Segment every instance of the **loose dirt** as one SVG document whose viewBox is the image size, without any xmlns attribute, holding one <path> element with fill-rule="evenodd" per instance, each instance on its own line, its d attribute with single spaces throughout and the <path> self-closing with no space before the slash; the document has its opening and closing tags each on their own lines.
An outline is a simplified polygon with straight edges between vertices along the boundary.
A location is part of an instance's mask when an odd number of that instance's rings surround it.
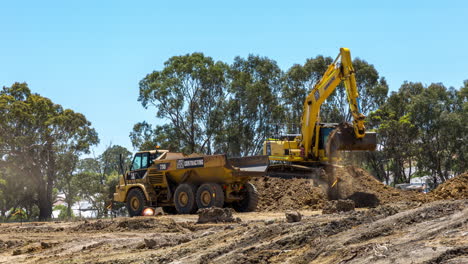
<svg viewBox="0 0 468 264">
<path fill-rule="evenodd" d="M 381 205 L 374 208 L 324 215 L 317 211 L 300 211 L 302 218 L 300 222 L 287 223 L 284 212 L 234 213 L 233 217 L 238 217 L 243 220 L 238 223 L 217 223 L 197 224 L 197 215 L 171 215 L 151 217 L 119 218 L 112 220 L 96 220 L 83 222 L 0 224 L 0 263 L 208 263 L 413 263 L 466 263 L 468 246 L 468 200 L 455 200 L 453 201 L 437 201 L 418 206 L 413 203 L 398 203 Z M 144 228 L 136 227 L 139 223 Z"/>
<path fill-rule="evenodd" d="M 314 181 L 309 179 L 285 179 L 273 177 L 264 177 L 260 178 L 255 178 L 250 181 L 256 186 L 259 193 L 259 198 L 258 211 L 271 211 L 286 210 L 309 209 L 313 210 L 322 208 L 327 199 L 327 196 L 323 189 L 316 185 Z"/>
<path fill-rule="evenodd" d="M 413 191 L 400 190 L 384 184 L 379 181 L 366 171 L 362 169 L 351 166 L 344 167 L 335 167 L 327 172 L 333 175 L 337 181 L 337 183 L 333 189 L 338 199 L 351 199 L 356 203 L 356 207 L 370 207 L 382 204 L 392 203 L 396 201 L 431 202 L 435 199 L 430 195 Z"/>
<path fill-rule="evenodd" d="M 331 214 L 340 212 L 344 212 L 351 211 L 355 210 L 355 202 L 352 200 L 331 200 L 333 201 L 328 201 L 325 206 L 322 210 L 322 214 Z"/>
<path fill-rule="evenodd" d="M 430 194 L 436 199 L 468 199 L 468 173 L 463 173 L 463 174 L 448 180 L 440 185 L 434 190 Z"/>
<path fill-rule="evenodd" d="M 231 213 L 229 219 L 241 219 L 234 222 L 217 221 L 197 224 L 198 215 L 171 215 L 68 222 L 14 223 L 10 224 L 0 223 L 0 263 L 99 263 L 103 264 L 138 263 L 360 263 L 468 263 L 468 220 L 467 173 L 447 181 L 429 194 L 398 190 L 381 184 L 365 171 L 354 167 L 336 167 L 329 182 L 337 188 L 334 194 L 347 201 L 350 210 L 336 210 L 323 215 L 320 209 L 329 203 L 328 194 L 314 181 L 306 179 L 261 178 L 253 181 L 260 193 L 259 211 L 250 213 Z M 297 221 L 288 221 L 285 212 L 291 215 L 291 211 L 302 217 Z M 352 204 L 371 207 L 351 210 Z"/>
<path fill-rule="evenodd" d="M 239 219 L 235 219 L 232 214 L 233 214 L 234 210 L 231 208 L 222 208 L 213 207 L 209 208 L 199 209 L 197 213 L 198 215 L 198 219 L 197 223 L 216 223 L 225 222 L 223 223 L 240 221 L 240 217 Z"/>
<path fill-rule="evenodd" d="M 319 175 L 320 183 L 311 179 L 286 179 L 271 177 L 254 178 L 251 181 L 256 187 L 260 195 L 258 210 L 263 211 L 294 210 L 301 209 L 305 210 L 310 209 L 315 210 L 322 209 L 330 198 L 335 199 L 349 199 L 354 201 L 356 207 L 374 207 L 380 204 L 392 203 L 396 201 L 421 202 L 429 202 L 437 199 L 431 194 L 429 195 L 412 191 L 403 191 L 386 185 L 380 182 L 365 170 L 351 166 L 342 167 L 337 166 L 328 168 L 325 175 Z M 334 186 L 328 189 L 327 186 Z"/>
</svg>

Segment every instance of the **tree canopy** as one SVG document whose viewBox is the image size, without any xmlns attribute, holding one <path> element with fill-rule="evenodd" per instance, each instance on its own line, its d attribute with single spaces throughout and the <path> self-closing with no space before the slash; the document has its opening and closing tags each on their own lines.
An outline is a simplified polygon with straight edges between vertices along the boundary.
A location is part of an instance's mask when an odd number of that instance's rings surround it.
<svg viewBox="0 0 468 264">
<path fill-rule="evenodd" d="M 9 87 L 4 87 L 0 93 L 0 134 L 1 168 L 8 175 L 14 175 L 14 179 L 23 183 L 24 198 L 28 198 L 39 207 L 39 219 L 46 219 L 51 216 L 53 199 L 53 190 L 59 178 L 69 176 L 77 161 L 77 155 L 88 153 L 91 146 L 98 143 L 98 137 L 96 131 L 91 127 L 91 123 L 81 114 L 53 103 L 50 99 L 32 93 L 26 83 L 16 83 Z"/>
</svg>

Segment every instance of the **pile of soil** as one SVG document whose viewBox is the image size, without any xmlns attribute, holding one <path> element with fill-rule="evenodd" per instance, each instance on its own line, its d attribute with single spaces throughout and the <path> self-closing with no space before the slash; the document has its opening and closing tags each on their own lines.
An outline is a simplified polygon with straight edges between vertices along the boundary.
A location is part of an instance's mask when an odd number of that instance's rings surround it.
<svg viewBox="0 0 468 264">
<path fill-rule="evenodd" d="M 235 219 L 232 214 L 234 209 L 230 208 L 226 208 L 210 207 L 211 208 L 207 208 L 199 209 L 197 213 L 199 217 L 197 223 L 209 223 L 232 222 L 236 222 L 241 220 L 239 219 Z"/>
<path fill-rule="evenodd" d="M 107 231 L 116 230 L 120 231 L 133 230 L 145 230 L 149 229 L 153 230 L 170 230 L 173 232 L 178 232 L 181 228 L 174 220 L 170 219 L 163 219 L 152 217 L 134 217 L 130 218 L 119 218 L 110 221 L 106 220 L 97 220 L 85 221 L 83 223 L 71 228 L 71 231 L 85 232 L 100 231 Z"/>
<path fill-rule="evenodd" d="M 325 202 L 327 201 L 326 194 L 323 189 L 315 185 L 313 181 L 309 179 L 285 179 L 274 177 L 262 177 L 260 178 L 253 178 L 250 182 L 255 185 L 259 193 L 259 201 L 257 211 L 277 211 L 288 210 L 311 209 L 313 210 L 322 208 Z"/>
<path fill-rule="evenodd" d="M 351 200 L 335 200 L 333 201 L 328 201 L 325 206 L 322 210 L 322 214 L 330 214 L 342 212 L 353 211 L 355 208 L 355 202 Z"/>
<path fill-rule="evenodd" d="M 351 199 L 356 203 L 356 207 L 373 207 L 382 204 L 393 203 L 391 202 L 400 201 L 429 202 L 435 200 L 429 195 L 428 195 L 414 191 L 408 191 L 400 190 L 384 184 L 377 180 L 369 173 L 363 169 L 350 166 L 344 167 L 336 167 L 326 172 L 336 180 L 337 178 L 337 184 L 330 190 L 334 192 L 335 199 Z"/>
<path fill-rule="evenodd" d="M 466 172 L 453 178 L 448 180 L 429 193 L 433 197 L 438 200 L 445 199 L 468 199 L 468 172 Z"/>
<path fill-rule="evenodd" d="M 381 204 L 387 204 L 399 201 L 425 203 L 439 199 L 462 198 L 467 198 L 467 189 L 468 173 L 448 181 L 437 188 L 433 193 L 426 194 L 415 191 L 400 190 L 384 184 L 377 180 L 369 173 L 363 169 L 352 166 L 348 166 L 342 167 L 336 166 L 327 169 L 326 174 L 316 177 L 322 179 L 326 178 L 327 184 L 315 182 L 311 179 L 302 179 L 298 178 L 286 179 L 274 177 L 267 177 L 253 178 L 251 181 L 256 187 L 259 193 L 259 202 L 257 210 L 262 211 L 302 210 L 307 209 L 315 210 L 322 209 L 329 200 L 348 199 L 354 201 L 356 207 L 375 207 Z M 333 188 L 327 188 L 328 185 L 333 185 Z"/>
</svg>

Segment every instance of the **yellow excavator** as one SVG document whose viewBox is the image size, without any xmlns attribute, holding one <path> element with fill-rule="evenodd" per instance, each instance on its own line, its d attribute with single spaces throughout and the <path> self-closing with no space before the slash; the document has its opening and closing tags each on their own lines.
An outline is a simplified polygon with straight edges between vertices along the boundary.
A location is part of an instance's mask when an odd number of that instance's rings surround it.
<svg viewBox="0 0 468 264">
<path fill-rule="evenodd" d="M 285 178 L 306 176 L 317 167 L 332 163 L 338 159 L 336 154 L 340 151 L 374 151 L 376 147 L 376 134 L 372 132 L 367 132 L 364 124 L 365 116 L 360 110 L 358 89 L 356 84 L 355 73 L 352 62 L 349 48 L 341 48 L 338 56 L 328 67 L 321 79 L 316 83 L 304 102 L 304 107 L 301 124 L 301 134 L 289 134 L 276 138 L 266 140 L 263 145 L 263 154 L 269 156 L 270 164 L 268 171 L 269 176 L 277 176 Z M 344 82 L 349 105 L 353 119 L 353 123 L 320 123 L 320 107 L 342 81 Z"/>
</svg>

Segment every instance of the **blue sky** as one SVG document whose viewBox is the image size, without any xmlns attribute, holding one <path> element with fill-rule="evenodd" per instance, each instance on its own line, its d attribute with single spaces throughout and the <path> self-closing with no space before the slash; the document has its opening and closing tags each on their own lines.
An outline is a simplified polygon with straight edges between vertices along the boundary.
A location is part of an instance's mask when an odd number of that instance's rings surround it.
<svg viewBox="0 0 468 264">
<path fill-rule="evenodd" d="M 439 82 L 459 88 L 468 77 L 468 1 L 384 1 L 333 1 L 333 5 L 328 1 L 86 1 L 17 1 L 0 1 L 0 86 L 10 86 L 14 81 L 27 82 L 32 90 L 66 107 L 85 114 L 99 133 L 101 144 L 93 150 L 99 155 L 110 142 L 121 145 L 133 150 L 128 136 L 134 124 L 144 120 L 154 124 L 161 121 L 154 118 L 154 109 L 145 110 L 137 101 L 139 80 L 154 70 L 161 70 L 164 62 L 171 56 L 198 52 L 229 63 L 237 56 L 245 57 L 252 53 L 275 59 L 283 70 L 287 70 L 290 66 L 320 54 L 335 57 L 341 47 L 350 47 L 353 57 L 361 58 L 374 65 L 381 75 L 386 78 L 392 90 L 397 90 L 405 80 L 425 83 Z"/>
</svg>

